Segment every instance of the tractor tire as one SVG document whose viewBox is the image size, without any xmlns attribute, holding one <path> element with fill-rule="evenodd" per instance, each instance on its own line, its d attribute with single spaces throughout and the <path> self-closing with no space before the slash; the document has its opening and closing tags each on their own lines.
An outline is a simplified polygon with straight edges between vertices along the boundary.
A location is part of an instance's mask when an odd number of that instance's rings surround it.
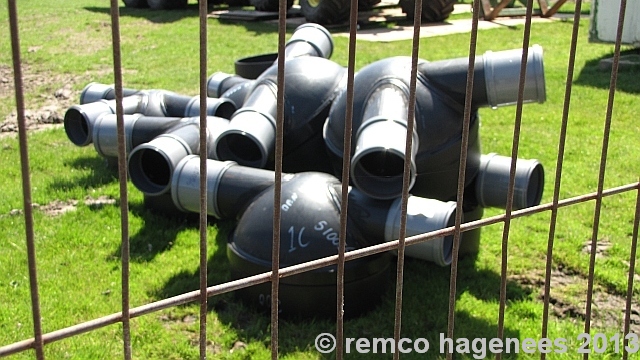
<svg viewBox="0 0 640 360">
<path fill-rule="evenodd" d="M 279 0 L 250 0 L 250 4 L 256 8 L 254 9 L 258 11 L 275 12 L 279 12 Z M 293 4 L 293 0 L 287 0 L 287 9 L 291 8 Z"/>
<path fill-rule="evenodd" d="M 223 0 L 225 1 L 221 1 L 221 3 L 225 3 L 230 7 L 240 7 L 247 6 L 251 5 L 249 0 Z"/>
<path fill-rule="evenodd" d="M 422 20 L 427 23 L 442 22 L 454 11 L 454 5 L 458 0 L 423 0 L 422 7 Z M 415 0 L 399 0 L 399 4 L 403 11 L 409 19 L 414 19 L 415 13 Z"/>
<path fill-rule="evenodd" d="M 149 6 L 147 2 L 147 0 L 123 0 L 125 7 L 134 8 L 148 8 Z"/>
<path fill-rule="evenodd" d="M 370 10 L 376 5 L 382 1 L 380 0 L 359 0 L 358 3 L 358 11 L 366 11 Z"/>
<path fill-rule="evenodd" d="M 307 21 L 324 25 L 339 24 L 344 22 L 349 19 L 350 5 L 350 0 L 299 0 L 302 15 L 305 17 Z"/>
<path fill-rule="evenodd" d="M 187 8 L 188 0 L 147 0 L 149 7 L 153 10 L 166 10 L 179 9 L 183 9 Z"/>
</svg>

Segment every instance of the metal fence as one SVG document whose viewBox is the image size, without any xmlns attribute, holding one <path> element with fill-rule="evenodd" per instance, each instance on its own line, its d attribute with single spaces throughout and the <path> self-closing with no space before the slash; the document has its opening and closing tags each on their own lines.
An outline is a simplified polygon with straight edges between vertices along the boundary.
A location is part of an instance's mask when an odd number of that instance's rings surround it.
<svg viewBox="0 0 640 360">
<path fill-rule="evenodd" d="M 412 137 L 407 135 L 400 236 L 398 240 L 345 253 L 347 209 L 345 205 L 341 214 L 340 241 L 338 255 L 283 268 L 279 264 L 280 233 L 282 170 L 281 161 L 276 161 L 273 231 L 272 271 L 207 288 L 207 223 L 206 160 L 204 156 L 200 159 L 200 290 L 132 308 L 129 303 L 129 229 L 126 161 L 124 140 L 122 99 L 123 93 L 118 0 L 111 0 L 111 18 L 114 79 L 117 99 L 118 137 L 122 256 L 122 311 L 48 333 L 42 331 L 32 208 L 29 157 L 26 130 L 16 0 L 8 0 L 16 101 L 17 107 L 25 221 L 34 334 L 33 338 L 0 347 L 0 357 L 33 348 L 38 359 L 44 358 L 43 348 L 46 344 L 120 322 L 123 328 L 124 359 L 132 358 L 130 319 L 171 307 L 191 302 L 200 302 L 200 357 L 206 358 L 207 299 L 213 296 L 262 283 L 271 282 L 271 352 L 274 359 L 278 357 L 278 314 L 279 282 L 281 278 L 337 264 L 336 335 L 336 357 L 344 357 L 343 308 L 345 262 L 374 254 L 396 249 L 398 254 L 396 283 L 394 335 L 396 342 L 400 339 L 403 304 L 403 279 L 405 246 L 445 235 L 454 235 L 453 258 L 451 266 L 447 337 L 453 338 L 456 302 L 459 240 L 462 232 L 497 223 L 503 224 L 500 296 L 498 336 L 503 338 L 507 280 L 507 254 L 511 220 L 519 217 L 540 212 L 550 212 L 548 244 L 544 289 L 544 312 L 541 337 L 546 337 L 550 307 L 550 284 L 557 217 L 560 208 L 595 200 L 591 241 L 591 249 L 596 249 L 603 198 L 625 192 L 638 193 L 634 216 L 623 334 L 629 333 L 638 230 L 640 218 L 640 184 L 636 182 L 612 188 L 604 188 L 604 179 L 607 166 L 607 154 L 620 56 L 622 32 L 627 1 L 621 0 L 613 65 L 601 152 L 597 191 L 561 200 L 560 192 L 575 59 L 578 29 L 580 23 L 581 1 L 576 1 L 563 111 L 552 202 L 520 210 L 513 210 L 515 163 L 518 153 L 524 86 L 524 78 L 534 1 L 528 0 L 522 46 L 523 52 L 516 116 L 513 133 L 512 158 L 506 211 L 502 214 L 467 223 L 462 222 L 462 204 L 471 111 L 471 100 L 480 7 L 480 0 L 473 2 L 472 28 L 469 45 L 469 61 L 457 198 L 457 209 L 454 226 L 426 234 L 408 237 L 405 232 Z M 345 125 L 342 204 L 348 204 L 348 191 L 351 136 L 358 0 L 351 0 L 347 95 L 347 112 Z M 287 1 L 280 1 L 279 14 L 277 136 L 275 158 L 282 160 L 284 108 L 284 53 Z M 200 20 L 200 119 L 201 153 L 206 153 L 206 134 L 207 28 L 207 0 L 199 2 Z M 416 78 L 421 22 L 422 0 L 416 0 L 413 36 L 411 81 L 408 114 L 408 135 L 413 133 L 416 95 Z M 592 250 L 590 257 L 584 331 L 590 333 L 596 250 Z M 447 360 L 454 356 L 448 351 Z"/>
</svg>

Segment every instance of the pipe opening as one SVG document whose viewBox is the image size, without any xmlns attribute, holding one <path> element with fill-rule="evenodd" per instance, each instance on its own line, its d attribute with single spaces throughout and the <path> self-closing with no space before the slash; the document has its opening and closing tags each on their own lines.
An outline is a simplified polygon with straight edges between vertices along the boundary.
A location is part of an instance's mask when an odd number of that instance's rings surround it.
<svg viewBox="0 0 640 360">
<path fill-rule="evenodd" d="M 130 161 L 130 176 L 133 183 L 143 192 L 147 194 L 155 194 L 160 193 L 170 185 L 171 179 L 171 171 L 170 166 L 166 158 L 160 153 L 151 149 L 140 149 L 132 153 Z"/>
<path fill-rule="evenodd" d="M 215 111 L 213 115 L 219 117 L 226 119 L 230 119 L 233 114 L 237 109 L 234 103 L 230 101 L 221 101 L 215 110 Z"/>
<path fill-rule="evenodd" d="M 230 133 L 220 138 L 217 148 L 218 157 L 222 160 L 232 159 L 242 165 L 249 166 L 258 165 L 262 164 L 263 156 L 260 147 L 249 137 L 244 134 L 234 133 Z"/>
<path fill-rule="evenodd" d="M 81 111 L 71 106 L 67 111 L 64 118 L 64 125 L 65 131 L 68 137 L 74 144 L 78 146 L 82 146 L 87 145 L 90 141 L 90 135 L 89 126 L 86 120 Z"/>
<path fill-rule="evenodd" d="M 388 149 L 373 151 L 354 158 L 352 166 L 352 180 L 355 186 L 363 192 L 374 198 L 381 199 L 391 199 L 400 196 L 402 192 L 402 188 L 404 165 L 404 158 Z"/>
<path fill-rule="evenodd" d="M 382 151 L 376 151 L 365 155 L 360 159 L 359 164 L 363 171 L 372 176 L 395 177 L 402 175 L 404 168 L 404 160 L 387 150 Z"/>
<path fill-rule="evenodd" d="M 526 201 L 527 207 L 531 207 L 540 204 L 542 196 L 544 184 L 544 169 L 540 163 L 536 163 L 535 167 L 532 170 L 529 180 L 526 197 Z"/>
</svg>

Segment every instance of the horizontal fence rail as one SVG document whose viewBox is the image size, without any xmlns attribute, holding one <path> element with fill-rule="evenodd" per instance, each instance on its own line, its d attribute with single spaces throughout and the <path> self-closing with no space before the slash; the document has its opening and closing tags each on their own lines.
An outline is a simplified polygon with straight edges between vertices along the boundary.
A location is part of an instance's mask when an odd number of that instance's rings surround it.
<svg viewBox="0 0 640 360">
<path fill-rule="evenodd" d="M 123 86 L 119 0 L 110 0 L 114 81 L 116 104 L 120 198 L 122 311 L 43 334 L 40 305 L 42 300 L 39 295 L 29 156 L 25 118 L 24 92 L 16 0 L 8 0 L 8 6 L 21 166 L 24 220 L 34 337 L 0 347 L 0 357 L 33 349 L 37 359 L 44 359 L 44 345 L 115 324 L 122 324 L 123 357 L 130 360 L 133 356 L 131 319 L 181 305 L 195 302 L 199 303 L 199 351 L 201 360 L 207 357 L 207 319 L 209 298 L 260 284 L 271 283 L 270 342 L 272 360 L 279 358 L 279 303 L 281 279 L 330 266 L 336 266 L 337 291 L 336 306 L 336 359 L 345 357 L 344 311 L 345 266 L 351 261 L 394 250 L 398 254 L 395 281 L 394 341 L 398 344 L 402 335 L 403 291 L 406 247 L 445 236 L 453 236 L 453 253 L 450 272 L 447 323 L 447 337 L 454 338 L 455 332 L 459 247 L 461 236 L 466 232 L 495 224 L 502 224 L 500 290 L 496 337 L 505 337 L 510 227 L 512 220 L 529 215 L 549 212 L 550 216 L 543 293 L 543 313 L 541 325 L 541 339 L 548 336 L 553 253 L 559 209 L 594 201 L 594 207 L 584 326 L 584 333 L 590 333 L 595 275 L 596 252 L 603 199 L 626 193 L 635 193 L 636 197 L 631 238 L 623 335 L 630 332 L 637 241 L 640 218 L 640 181 L 609 188 L 605 187 L 605 177 L 626 7 L 627 1 L 621 0 L 608 100 L 604 124 L 596 191 L 563 198 L 560 194 L 568 126 L 582 1 L 576 0 L 568 63 L 552 201 L 522 209 L 514 208 L 516 169 L 521 133 L 522 107 L 525 101 L 525 79 L 535 1 L 527 0 L 516 109 L 511 148 L 511 161 L 505 213 L 463 223 L 463 205 L 471 120 L 474 71 L 481 0 L 473 1 L 462 133 L 457 185 L 455 223 L 445 228 L 419 235 L 408 236 L 406 231 L 414 128 L 422 9 L 424 0 L 416 0 L 412 39 L 407 134 L 405 146 L 399 234 L 397 240 L 348 251 L 346 247 L 351 155 L 358 18 L 358 0 L 351 0 L 346 87 L 346 114 L 344 124 L 344 149 L 342 162 L 340 227 L 337 254 L 291 266 L 280 266 L 280 238 L 283 173 L 282 165 L 285 112 L 285 44 L 287 9 L 287 0 L 280 0 L 278 11 L 277 104 L 275 151 L 275 187 L 271 270 L 252 276 L 208 287 L 207 268 L 207 164 L 205 155 L 200 157 L 199 168 L 199 289 L 140 306 L 130 307 L 129 264 L 130 259 L 126 140 L 124 129 Z M 199 0 L 199 79 L 200 97 L 199 120 L 200 154 L 207 154 L 207 45 L 214 40 L 207 37 L 208 1 Z M 455 354 L 447 349 L 446 358 L 451 360 Z M 394 353 L 394 360 L 402 357 L 399 351 Z M 622 358 L 630 357 L 625 347 Z M 540 353 L 541 360 L 547 355 Z"/>
</svg>

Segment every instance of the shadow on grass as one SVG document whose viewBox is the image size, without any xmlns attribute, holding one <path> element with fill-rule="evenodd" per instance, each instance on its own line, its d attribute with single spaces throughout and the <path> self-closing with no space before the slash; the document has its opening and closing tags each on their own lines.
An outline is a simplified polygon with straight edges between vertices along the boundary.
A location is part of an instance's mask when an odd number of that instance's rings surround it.
<svg viewBox="0 0 640 360">
<path fill-rule="evenodd" d="M 198 4 L 189 4 L 186 9 L 164 10 L 153 10 L 146 8 L 141 9 L 124 7 L 120 7 L 120 17 L 126 17 L 142 18 L 155 23 L 172 23 L 188 17 L 199 17 L 199 11 Z M 257 34 L 270 33 L 278 33 L 278 28 L 277 24 L 260 21 L 241 21 L 218 19 L 221 24 L 243 26 L 248 30 Z M 86 6 L 84 9 L 91 12 L 109 15 L 111 9 L 107 6 L 102 7 L 94 6 Z M 243 8 L 230 7 L 226 5 L 213 5 L 209 3 L 209 12 L 221 10 L 240 10 Z M 288 27 L 287 32 L 290 33 L 294 30 Z"/>
<path fill-rule="evenodd" d="M 182 9 L 164 10 L 152 10 L 148 8 L 133 8 L 122 6 L 118 9 L 121 17 L 126 17 L 143 18 L 154 23 L 172 23 L 188 17 L 199 17 L 199 4 L 189 4 L 186 8 Z M 109 15 L 110 13 L 110 6 L 105 6 L 101 7 L 95 6 L 85 6 L 84 9 L 91 12 Z M 227 5 L 213 4 L 210 1 L 208 9 L 209 12 L 213 11 L 231 9 L 233 9 Z M 277 33 L 277 26 L 275 30 Z"/>
<path fill-rule="evenodd" d="M 88 169 L 92 172 L 82 177 L 70 179 L 64 178 L 60 178 L 54 179 L 50 186 L 53 190 L 65 190 L 79 187 L 82 188 L 88 188 L 97 187 L 117 181 L 118 176 L 116 170 L 109 165 L 105 159 L 98 156 L 80 156 L 69 161 L 65 161 L 63 165 L 70 168 L 84 171 Z"/>
<path fill-rule="evenodd" d="M 612 52 L 601 57 L 587 61 L 585 65 L 580 72 L 573 84 L 609 89 L 611 78 L 611 69 L 600 69 L 600 61 L 606 59 L 613 58 L 614 53 Z M 636 65 L 628 68 L 620 67 L 619 69 L 616 86 L 617 90 L 633 94 L 640 94 L 640 84 L 637 80 L 640 76 L 640 65 Z M 640 48 L 621 51 L 621 56 L 632 55 L 640 55 Z"/>
<path fill-rule="evenodd" d="M 429 354 L 440 354 L 441 335 L 446 337 L 448 320 L 450 267 L 441 267 L 415 259 L 406 259 L 404 275 L 402 337 L 413 339 L 424 338 L 428 340 L 431 347 Z M 270 346 L 270 315 L 258 311 L 234 297 L 231 292 L 209 298 L 209 310 L 215 312 L 220 322 L 234 329 L 237 334 L 237 340 L 245 343 L 256 342 Z M 395 303 L 395 287 L 392 282 L 385 290 L 380 304 L 364 315 L 346 320 L 344 332 L 346 338 L 393 338 Z M 314 350 L 314 342 L 317 335 L 324 332 L 335 333 L 335 320 L 319 318 L 313 319 L 281 319 L 279 321 L 279 353 L 283 356 Z M 473 256 L 460 260 L 458 271 L 458 299 L 463 294 L 468 294 L 488 304 L 496 304 L 499 300 L 500 275 L 490 271 L 477 269 Z M 216 238 L 217 249 L 208 261 L 208 285 L 220 284 L 230 280 L 229 263 L 226 254 L 227 237 L 233 228 L 233 222 L 222 222 Z M 483 338 L 490 339 L 498 336 L 496 321 L 478 317 L 465 311 L 457 311 L 455 321 L 455 338 Z M 170 278 L 161 289 L 149 295 L 161 299 L 199 289 L 199 269 L 190 272 L 185 271 Z M 514 303 L 526 300 L 530 292 L 516 283 L 507 282 L 507 302 Z M 520 332 L 517 328 L 504 327 L 504 338 L 520 338 Z M 370 354 L 357 355 L 352 343 L 349 358 L 370 358 Z M 403 354 L 403 358 L 424 358 L 425 354 Z M 323 359 L 335 359 L 335 354 L 318 354 Z M 506 359 L 516 358 L 518 354 L 504 354 Z M 392 278 L 396 266 L 393 262 L 391 268 Z M 457 346 L 454 338 L 453 346 Z"/>
<path fill-rule="evenodd" d="M 178 234 L 186 229 L 193 228 L 198 228 L 198 214 L 192 213 L 182 213 L 172 207 L 170 194 L 166 194 L 151 202 L 145 199 L 145 203 L 132 203 L 129 208 L 130 212 L 134 215 L 142 219 L 143 223 L 142 228 L 130 237 L 130 260 L 134 262 L 147 262 L 152 260 L 159 254 L 171 249 Z M 121 246 L 119 246 L 110 256 L 110 258 L 119 258 L 121 253 Z"/>
<path fill-rule="evenodd" d="M 229 267 L 229 263 L 226 256 L 226 251 L 227 237 L 234 225 L 233 221 L 217 221 L 218 230 L 215 240 L 217 247 L 213 255 L 209 258 L 207 263 L 208 277 L 208 286 L 219 284 L 229 281 L 230 277 Z M 161 299 L 176 296 L 186 292 L 193 291 L 199 289 L 200 283 L 200 273 L 199 268 L 191 272 L 187 271 L 183 271 L 175 275 L 168 280 L 163 288 L 151 294 L 151 296 Z M 220 306 L 224 307 L 226 300 L 218 299 L 221 298 L 217 296 L 209 299 L 209 306 L 214 309 Z M 196 218 L 191 218 L 186 222 L 188 226 L 198 228 L 198 214 L 194 214 Z"/>
</svg>

